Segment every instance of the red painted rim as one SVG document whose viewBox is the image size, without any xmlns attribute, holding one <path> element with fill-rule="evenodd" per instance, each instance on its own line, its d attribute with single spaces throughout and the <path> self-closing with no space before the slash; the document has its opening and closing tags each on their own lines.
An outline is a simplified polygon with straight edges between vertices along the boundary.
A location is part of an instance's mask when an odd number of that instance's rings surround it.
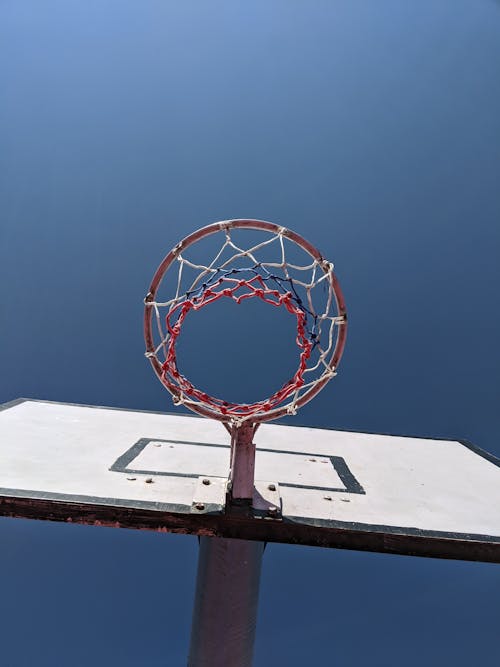
<svg viewBox="0 0 500 667">
<path fill-rule="evenodd" d="M 146 353 L 159 380 L 174 396 L 179 393 L 178 387 L 165 380 L 163 366 L 155 356 L 148 356 L 154 353 L 155 347 L 153 336 L 153 306 L 160 283 L 168 270 L 179 254 L 200 240 L 213 234 L 223 232 L 227 229 L 245 228 L 265 231 L 282 235 L 295 243 L 316 260 L 326 274 L 330 270 L 323 267 L 325 260 L 319 251 L 297 233 L 270 222 L 250 219 L 236 219 L 227 221 L 212 223 L 192 233 L 177 244 L 165 257 L 160 264 L 153 278 L 145 300 L 144 323 L 144 334 L 146 346 Z M 344 350 L 347 332 L 347 315 L 345 303 L 341 289 L 335 274 L 331 272 L 330 283 L 336 303 L 338 316 L 344 318 L 343 324 L 339 326 L 335 345 L 327 365 L 332 370 L 337 368 Z M 225 422 L 232 420 L 229 416 L 200 404 L 185 402 L 187 407 L 198 414 Z M 304 393 L 295 403 L 297 410 L 319 393 L 329 380 L 330 376 L 325 376 Z M 279 418 L 289 413 L 286 405 L 248 418 L 253 423 L 259 423 Z"/>
</svg>

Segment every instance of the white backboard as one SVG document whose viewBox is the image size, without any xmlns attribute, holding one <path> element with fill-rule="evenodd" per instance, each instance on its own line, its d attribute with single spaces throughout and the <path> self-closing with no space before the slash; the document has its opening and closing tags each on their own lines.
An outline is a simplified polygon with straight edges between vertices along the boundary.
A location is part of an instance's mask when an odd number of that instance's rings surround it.
<svg viewBox="0 0 500 667">
<path fill-rule="evenodd" d="M 264 423 L 256 432 L 256 495 L 251 517 L 225 514 L 225 485 L 229 464 L 228 434 L 219 422 L 196 417 L 18 399 L 4 406 L 0 413 L 0 514 L 4 515 L 261 540 L 500 562 L 500 461 L 468 444 L 456 441 L 359 433 Z M 280 514 L 272 516 L 268 508 L 278 505 Z"/>
</svg>

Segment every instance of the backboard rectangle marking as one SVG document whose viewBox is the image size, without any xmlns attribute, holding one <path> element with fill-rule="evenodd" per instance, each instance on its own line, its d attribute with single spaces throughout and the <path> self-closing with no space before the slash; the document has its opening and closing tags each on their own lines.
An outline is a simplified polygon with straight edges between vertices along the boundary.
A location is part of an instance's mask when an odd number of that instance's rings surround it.
<svg viewBox="0 0 500 667">
<path fill-rule="evenodd" d="M 202 475 L 213 476 L 227 476 L 229 461 L 229 446 L 213 443 L 162 439 L 158 438 L 141 438 L 136 442 L 110 466 L 109 470 L 117 473 L 157 476 L 197 478 Z M 293 457 L 303 465 L 302 461 L 324 463 L 328 462 L 341 484 L 334 486 L 289 482 L 278 479 L 281 487 L 315 490 L 327 493 L 365 494 L 364 490 L 348 466 L 344 458 L 340 456 L 332 456 L 318 455 L 305 452 L 297 452 L 259 448 L 257 454 L 257 463 L 268 454 L 272 457 Z M 183 463 L 184 469 L 189 466 L 189 457 L 196 462 L 190 472 L 185 472 L 138 466 L 142 455 L 152 447 L 166 445 L 173 447 L 178 445 L 201 449 L 206 453 L 212 451 L 222 450 L 225 456 L 218 461 L 205 461 L 205 468 L 197 464 L 201 457 L 192 456 L 197 452 L 190 452 Z M 207 469 L 206 465 L 212 465 L 212 469 Z M 149 456 L 150 462 L 153 457 Z"/>
</svg>

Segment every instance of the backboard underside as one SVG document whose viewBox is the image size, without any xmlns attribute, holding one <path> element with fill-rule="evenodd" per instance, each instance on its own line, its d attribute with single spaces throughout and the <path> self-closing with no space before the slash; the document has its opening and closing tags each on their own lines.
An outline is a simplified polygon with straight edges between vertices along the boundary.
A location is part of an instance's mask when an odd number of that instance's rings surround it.
<svg viewBox="0 0 500 667">
<path fill-rule="evenodd" d="M 358 433 L 282 425 L 261 425 L 256 434 L 256 490 L 250 515 L 225 512 L 225 499 L 229 462 L 228 434 L 219 423 L 196 417 L 56 403 L 20 399 L 4 405 L 0 413 L 0 515 L 194 534 L 406 554 L 500 562 L 500 461 L 470 445 L 455 441 Z"/>
</svg>

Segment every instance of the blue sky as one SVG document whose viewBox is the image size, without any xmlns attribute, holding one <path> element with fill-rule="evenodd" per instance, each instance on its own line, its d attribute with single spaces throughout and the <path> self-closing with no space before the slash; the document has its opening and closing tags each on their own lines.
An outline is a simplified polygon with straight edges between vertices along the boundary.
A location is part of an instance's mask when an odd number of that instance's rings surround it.
<svg viewBox="0 0 500 667">
<path fill-rule="evenodd" d="M 492 0 L 382 0 L 234 2 L 3 1 L 0 5 L 0 155 L 1 401 L 19 396 L 154 410 L 172 410 L 171 403 L 143 356 L 142 300 L 155 266 L 180 237 L 211 221 L 236 217 L 264 218 L 298 231 L 334 260 L 350 314 L 349 339 L 339 375 L 296 419 L 299 424 L 466 439 L 499 456 L 500 412 L 498 408 L 500 243 L 500 5 Z M 500 570 L 492 565 L 271 545 L 265 552 L 255 666 L 321 664 L 391 666 L 499 664 L 498 609 Z M 197 554 L 196 538 L 2 519 L 0 526 L 2 664 L 12 667 L 101 665 L 182 666 L 187 650 Z M 203 365 L 200 331 L 188 332 L 206 381 L 234 382 L 226 338 L 214 336 L 213 366 Z M 262 344 L 262 356 L 248 367 L 248 387 L 256 392 L 274 357 Z M 244 350 L 263 332 L 258 324 L 239 333 Z"/>
</svg>

